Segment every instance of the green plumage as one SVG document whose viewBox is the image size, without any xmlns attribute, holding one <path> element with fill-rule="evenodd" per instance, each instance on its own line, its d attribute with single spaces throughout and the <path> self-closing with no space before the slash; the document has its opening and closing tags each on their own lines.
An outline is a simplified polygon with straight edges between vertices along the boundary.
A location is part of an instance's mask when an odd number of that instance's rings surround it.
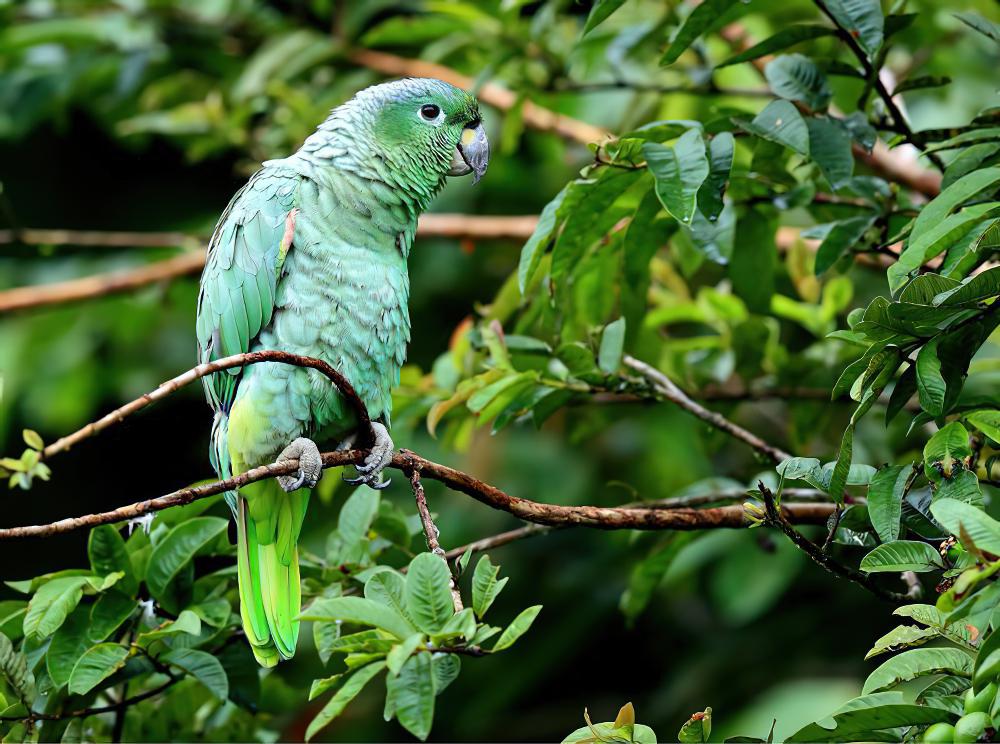
<svg viewBox="0 0 1000 744">
<path fill-rule="evenodd" d="M 466 128 L 480 125 L 476 100 L 456 88 L 435 80 L 405 80 L 369 88 L 335 111 L 293 156 L 268 163 L 236 194 L 220 220 L 211 241 L 198 304 L 197 331 L 201 362 L 251 350 L 276 349 L 323 359 L 346 376 L 366 403 L 371 417 L 389 419 L 392 387 L 397 383 L 409 336 L 407 259 L 419 216 L 455 165 L 456 151 Z M 298 436 L 325 439 L 348 435 L 357 423 L 332 384 L 317 371 L 269 362 L 205 377 L 206 395 L 215 412 L 210 458 L 222 479 L 271 461 Z M 244 629 L 259 662 L 267 667 L 293 655 L 297 639 L 300 598 L 297 542 L 308 504 L 308 489 L 285 493 L 275 481 L 267 479 L 226 495 L 237 524 L 240 598 Z M 434 121 L 427 121 L 428 105 L 440 112 Z"/>
</svg>

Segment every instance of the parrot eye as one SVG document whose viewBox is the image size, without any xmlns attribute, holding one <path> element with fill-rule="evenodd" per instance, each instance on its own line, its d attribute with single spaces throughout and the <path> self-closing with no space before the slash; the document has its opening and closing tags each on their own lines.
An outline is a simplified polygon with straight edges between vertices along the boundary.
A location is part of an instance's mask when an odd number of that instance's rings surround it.
<svg viewBox="0 0 1000 744">
<path fill-rule="evenodd" d="M 427 121 L 433 121 L 437 119 L 441 112 L 440 107 L 434 104 L 425 104 L 420 109 L 420 116 Z"/>
</svg>

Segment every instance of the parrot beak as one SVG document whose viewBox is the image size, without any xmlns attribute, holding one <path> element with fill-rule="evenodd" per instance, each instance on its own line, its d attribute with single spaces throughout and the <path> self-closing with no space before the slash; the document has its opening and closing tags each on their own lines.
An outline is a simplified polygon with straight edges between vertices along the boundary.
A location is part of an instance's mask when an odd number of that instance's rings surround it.
<svg viewBox="0 0 1000 744">
<path fill-rule="evenodd" d="M 487 170 L 489 159 L 489 143 L 482 122 L 477 122 L 474 126 L 470 125 L 463 129 L 462 135 L 456 148 L 448 175 L 454 176 L 465 175 L 471 172 L 474 173 L 474 183 L 477 183 Z"/>
</svg>

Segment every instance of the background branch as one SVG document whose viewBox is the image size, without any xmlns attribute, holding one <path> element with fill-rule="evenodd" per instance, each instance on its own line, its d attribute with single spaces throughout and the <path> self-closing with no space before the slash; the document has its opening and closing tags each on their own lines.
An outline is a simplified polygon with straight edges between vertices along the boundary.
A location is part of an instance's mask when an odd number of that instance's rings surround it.
<svg viewBox="0 0 1000 744">
<path fill-rule="evenodd" d="M 791 458 L 791 454 L 766 442 L 756 435 L 732 422 L 717 412 L 711 411 L 694 401 L 665 375 L 654 367 L 626 354 L 623 361 L 626 366 L 638 372 L 652 384 L 655 391 L 665 399 L 677 405 L 693 415 L 743 442 L 772 462 L 778 463 Z"/>
</svg>

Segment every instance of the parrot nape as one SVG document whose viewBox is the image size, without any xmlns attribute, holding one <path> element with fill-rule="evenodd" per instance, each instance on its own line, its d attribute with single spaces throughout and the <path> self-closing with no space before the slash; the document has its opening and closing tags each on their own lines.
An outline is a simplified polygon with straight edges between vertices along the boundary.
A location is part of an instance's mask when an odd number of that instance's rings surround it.
<svg viewBox="0 0 1000 744">
<path fill-rule="evenodd" d="M 377 438 L 355 481 L 376 488 L 384 486 L 380 472 L 390 462 L 394 446 L 388 432 L 392 387 L 397 384 L 410 335 L 407 259 L 421 214 L 448 177 L 473 173 L 477 182 L 488 166 L 489 148 L 475 97 L 451 85 L 435 79 L 405 79 L 369 87 L 335 109 L 291 157 L 266 162 L 232 198 L 210 240 L 198 301 L 197 330 L 200 363 L 247 351 L 278 350 L 321 359 L 346 376 L 368 408 Z M 270 667 L 294 655 L 299 629 L 300 590 L 297 542 L 311 491 L 323 473 L 316 440 L 343 440 L 355 434 L 357 418 L 330 380 L 315 370 L 272 362 L 218 372 L 204 378 L 207 399 L 215 412 L 209 455 L 219 478 L 227 478 L 263 464 L 298 458 L 298 473 L 253 483 L 225 495 L 236 522 L 240 608 L 244 629 L 259 664 Z"/>
</svg>

